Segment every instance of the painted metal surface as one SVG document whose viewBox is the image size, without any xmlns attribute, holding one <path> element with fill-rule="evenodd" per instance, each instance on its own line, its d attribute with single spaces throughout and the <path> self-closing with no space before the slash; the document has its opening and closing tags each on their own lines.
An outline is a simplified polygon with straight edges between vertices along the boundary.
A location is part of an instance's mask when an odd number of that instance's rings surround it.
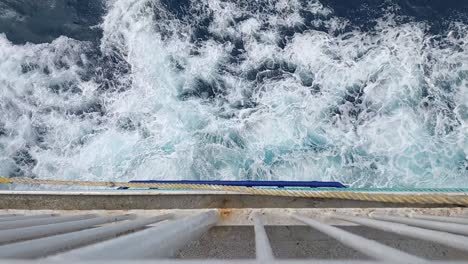
<svg viewBox="0 0 468 264">
<path fill-rule="evenodd" d="M 350 216 L 345 216 L 333 215 L 334 218 L 352 222 L 358 224 L 378 229 L 385 231 L 420 239 L 438 243 L 464 251 L 468 252 L 468 237 L 460 235 L 457 235 L 445 232 L 437 231 L 431 229 L 410 226 L 403 224 L 379 220 L 372 219 L 364 217 Z"/>
<path fill-rule="evenodd" d="M 169 221 L 165 221 L 145 230 L 93 245 L 57 256 L 57 258 L 68 259 L 109 259 L 162 258 L 172 257 L 179 249 L 189 242 L 196 239 L 217 223 L 219 219 L 219 213 L 213 210 L 211 210 Z"/>
<path fill-rule="evenodd" d="M 415 263 L 425 262 L 425 260 L 416 256 L 400 251 L 380 243 L 343 230 L 310 218 L 295 214 L 292 217 L 334 238 L 344 244 L 364 254 L 377 260 L 392 262 Z"/>
<path fill-rule="evenodd" d="M 213 181 L 205 180 L 134 180 L 129 183 L 152 183 L 175 184 L 199 184 L 214 185 L 233 186 L 256 187 L 277 187 L 281 188 L 286 187 L 295 187 L 318 188 L 346 188 L 346 186 L 339 182 L 313 181 L 233 181 L 211 180 Z"/>
<path fill-rule="evenodd" d="M 255 244 L 256 256 L 257 260 L 267 261 L 271 261 L 275 258 L 274 255 L 273 251 L 270 244 L 268 236 L 265 230 L 263 222 L 262 217 L 259 213 L 255 213 L 253 216 L 254 227 L 255 237 Z"/>
<path fill-rule="evenodd" d="M 222 200 L 232 195 L 228 193 L 212 196 L 199 194 L 200 200 L 178 200 L 178 196 L 187 198 L 188 193 L 168 194 L 161 192 L 155 196 L 166 200 L 145 200 L 148 194 L 118 195 L 98 192 L 94 195 L 84 193 L 69 197 L 65 194 L 51 193 L 30 198 L 41 197 L 44 207 L 24 207 L 23 200 L 11 201 L 16 207 L 0 210 L 0 263 L 71 263 L 109 263 L 136 264 L 153 263 L 156 258 L 158 263 L 286 263 L 400 263 L 422 263 L 437 261 L 464 263 L 468 260 L 468 237 L 464 220 L 468 214 L 468 207 L 442 207 L 412 206 L 393 207 L 378 203 L 361 207 L 362 203 L 350 201 L 346 204 L 335 201 L 325 201 L 311 203 L 299 200 L 282 200 L 282 204 L 274 206 L 279 200 L 268 201 L 269 197 L 254 199 L 247 195 L 241 197 L 236 194 L 236 201 Z M 165 207 L 149 210 L 145 208 L 127 210 L 116 205 L 116 201 L 133 200 L 146 203 L 151 208 L 152 203 L 165 202 Z M 63 207 L 57 197 L 69 199 L 69 204 Z"/>
<path fill-rule="evenodd" d="M 0 263 L 30 263 L 28 259 L 42 263 L 109 263 L 145 263 L 145 259 L 152 261 L 159 258 L 158 263 L 202 263 L 197 260 L 190 260 L 183 257 L 185 253 L 195 250 L 195 254 L 205 263 L 303 263 L 311 261 L 315 263 L 426 263 L 433 256 L 443 256 L 445 261 L 459 260 L 461 264 L 468 260 L 468 254 L 463 255 L 468 237 L 434 230 L 435 226 L 416 227 L 370 218 L 374 216 L 403 217 L 407 215 L 439 216 L 458 218 L 468 212 L 468 208 L 426 208 L 397 208 L 349 209 L 345 208 L 313 209 L 286 209 L 264 208 L 265 209 L 179 210 L 150 210 L 118 211 L 96 210 L 84 212 L 80 211 L 41 211 L 11 210 L 0 212 L 0 217 L 7 214 L 17 216 L 22 214 L 30 219 L 50 219 L 51 214 L 57 215 L 51 218 L 79 219 L 94 216 L 94 218 L 35 226 L 26 227 L 26 231 L 43 227 L 44 231 L 31 237 L 22 235 L 25 228 L 10 229 L 3 231 L 20 230 L 17 238 L 4 240 L 0 246 Z M 327 251 L 320 244 L 330 245 L 335 239 L 345 247 L 357 250 L 361 255 L 349 255 L 349 259 L 340 260 L 313 258 L 314 254 L 322 257 Z M 250 248 L 255 252 L 252 259 L 231 259 L 220 250 L 218 261 L 203 256 L 227 243 L 232 246 L 229 250 L 236 252 L 236 246 L 240 246 L 238 251 Z M 252 228 L 251 235 L 241 238 L 240 243 L 225 241 L 228 237 L 225 228 L 238 228 L 243 226 Z M 313 257 L 307 260 L 295 259 L 284 259 L 284 250 L 295 252 L 307 251 Z M 57 236 L 57 229 L 53 226 L 67 226 L 71 223 L 81 225 L 80 230 L 72 229 L 63 230 Z M 405 235 L 393 237 L 366 229 L 366 226 Z M 301 242 L 310 238 L 311 248 L 301 248 Z M 418 239 L 429 240 L 435 244 L 417 244 Z M 407 241 L 412 248 L 404 246 L 407 235 L 416 239 Z M 307 226 L 316 233 L 307 234 L 306 230 Z M 448 250 L 437 255 L 433 250 Z M 293 243 L 287 241 L 290 236 L 295 237 Z M 330 257 L 335 256 L 338 252 L 330 251 Z M 273 230 L 285 227 L 283 231 L 278 232 Z M 442 246 L 432 246 L 441 244 L 446 245 L 447 249 Z M 49 215 L 44 218 L 33 217 Z M 282 232 L 290 233 L 287 237 Z"/>
</svg>

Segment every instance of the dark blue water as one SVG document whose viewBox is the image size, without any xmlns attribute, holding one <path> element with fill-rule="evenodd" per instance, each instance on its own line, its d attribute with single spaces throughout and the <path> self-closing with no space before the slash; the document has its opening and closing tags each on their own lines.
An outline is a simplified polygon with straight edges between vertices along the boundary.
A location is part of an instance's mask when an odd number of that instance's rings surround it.
<svg viewBox="0 0 468 264">
<path fill-rule="evenodd" d="M 386 187 L 398 186 L 421 187 L 441 186 L 456 187 L 468 181 L 468 50 L 468 2 L 451 0 L 404 0 L 382 1 L 360 0 L 339 1 L 335 0 L 308 1 L 298 0 L 264 1 L 117 0 L 113 1 L 69 0 L 0 0 L 0 76 L 0 174 L 11 177 L 65 178 L 72 179 L 179 179 L 336 180 L 355 186 Z"/>
<path fill-rule="evenodd" d="M 36 43 L 50 42 L 60 36 L 65 36 L 79 40 L 92 41 L 98 43 L 103 32 L 97 27 L 106 11 L 104 1 L 80 0 L 60 0 L 40 1 L 18 0 L 1 0 L 0 9 L 3 14 L 0 18 L 0 32 L 5 33 L 10 41 L 17 44 L 29 42 Z M 350 27 L 358 27 L 368 31 L 375 26 L 375 19 L 383 16 L 383 10 L 391 10 L 392 14 L 403 16 L 402 21 L 420 21 L 427 22 L 430 26 L 430 32 L 438 33 L 448 29 L 451 22 L 456 21 L 467 23 L 468 5 L 465 1 L 451 0 L 447 1 L 441 0 L 405 0 L 383 1 L 361 0 L 340 1 L 334 0 L 324 0 L 320 2 L 333 10 L 335 15 L 351 21 Z M 190 0 L 180 1 L 161 1 L 166 9 L 180 18 L 190 15 Z M 261 9 L 261 1 L 256 8 Z M 305 11 L 303 16 L 308 16 Z"/>
</svg>

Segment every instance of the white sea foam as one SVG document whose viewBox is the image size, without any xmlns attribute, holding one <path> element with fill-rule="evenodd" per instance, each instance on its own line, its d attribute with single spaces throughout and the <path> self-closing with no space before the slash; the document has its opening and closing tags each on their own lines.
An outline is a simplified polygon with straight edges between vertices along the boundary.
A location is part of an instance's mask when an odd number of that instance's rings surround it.
<svg viewBox="0 0 468 264">
<path fill-rule="evenodd" d="M 468 32 L 465 25 L 454 23 L 448 36 L 432 36 L 423 22 L 397 23 L 390 13 L 379 20 L 374 30 L 362 31 L 355 29 L 340 33 L 350 22 L 334 16 L 333 11 L 314 0 L 305 5 L 297 0 L 265 1 L 263 11 L 248 2 L 229 2 L 217 0 L 193 1 L 189 15 L 177 15 L 160 2 L 152 0 L 114 0 L 108 2 L 108 10 L 103 19 L 100 53 L 119 61 L 113 71 L 120 81 L 109 89 L 102 89 L 98 80 L 82 78 L 95 68 L 88 52 L 92 44 L 61 37 L 49 44 L 14 45 L 0 34 L 0 136 L 0 174 L 15 176 L 36 176 L 40 178 L 87 180 L 180 179 L 336 180 L 354 186 L 390 187 L 401 186 L 424 187 L 457 187 L 468 181 L 468 104 Z M 320 31 L 309 28 L 285 36 L 285 31 L 305 26 L 304 9 L 315 17 L 309 24 L 326 28 Z M 210 20 L 203 34 L 197 33 L 204 18 Z M 130 72 L 122 70 L 128 64 Z"/>
</svg>

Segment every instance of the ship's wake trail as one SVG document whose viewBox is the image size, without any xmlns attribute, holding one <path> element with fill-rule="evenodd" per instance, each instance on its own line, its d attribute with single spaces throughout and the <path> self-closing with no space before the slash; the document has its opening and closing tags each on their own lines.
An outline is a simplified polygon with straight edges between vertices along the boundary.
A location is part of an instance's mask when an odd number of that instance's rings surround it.
<svg viewBox="0 0 468 264">
<path fill-rule="evenodd" d="M 0 38 L 0 174 L 11 177 L 32 177 L 83 180 L 178 179 L 326 180 L 340 181 L 355 187 L 458 187 L 468 180 L 468 26 L 465 14 L 455 12 L 437 22 L 405 12 L 418 9 L 403 1 L 359 8 L 357 13 L 345 13 L 331 1 L 269 0 L 248 1 L 198 0 L 115 0 L 106 2 L 95 26 L 80 27 L 79 15 L 63 17 L 70 23 L 61 36 L 47 35 L 49 39 L 39 40 L 40 35 L 33 35 L 29 41 L 5 29 Z M 18 7 L 22 1 L 0 4 L 0 21 L 28 21 L 27 12 Z"/>
</svg>

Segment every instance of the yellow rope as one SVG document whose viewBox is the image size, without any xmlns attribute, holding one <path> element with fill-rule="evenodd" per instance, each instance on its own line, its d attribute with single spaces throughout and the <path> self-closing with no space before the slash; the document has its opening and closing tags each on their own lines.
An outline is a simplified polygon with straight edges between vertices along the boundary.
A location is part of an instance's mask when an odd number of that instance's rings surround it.
<svg viewBox="0 0 468 264">
<path fill-rule="evenodd" d="M 10 184 L 12 183 L 11 179 L 7 178 L 0 177 L 0 184 Z"/>
<path fill-rule="evenodd" d="M 441 193 L 376 193 L 349 191 L 325 191 L 318 189 L 316 190 L 312 189 L 307 191 L 301 190 L 275 189 L 266 189 L 246 187 L 217 185 L 197 184 L 165 183 L 138 183 L 116 182 L 77 181 L 47 180 L 24 178 L 6 178 L 0 177 L 0 184 L 21 184 L 44 185 L 80 186 L 99 187 L 117 187 L 140 188 L 180 189 L 201 190 L 226 191 L 247 194 L 271 196 L 300 197 L 308 198 L 337 199 L 367 201 L 391 203 L 426 204 L 451 205 L 457 205 L 468 206 L 468 194 L 464 193 L 457 194 Z"/>
</svg>

